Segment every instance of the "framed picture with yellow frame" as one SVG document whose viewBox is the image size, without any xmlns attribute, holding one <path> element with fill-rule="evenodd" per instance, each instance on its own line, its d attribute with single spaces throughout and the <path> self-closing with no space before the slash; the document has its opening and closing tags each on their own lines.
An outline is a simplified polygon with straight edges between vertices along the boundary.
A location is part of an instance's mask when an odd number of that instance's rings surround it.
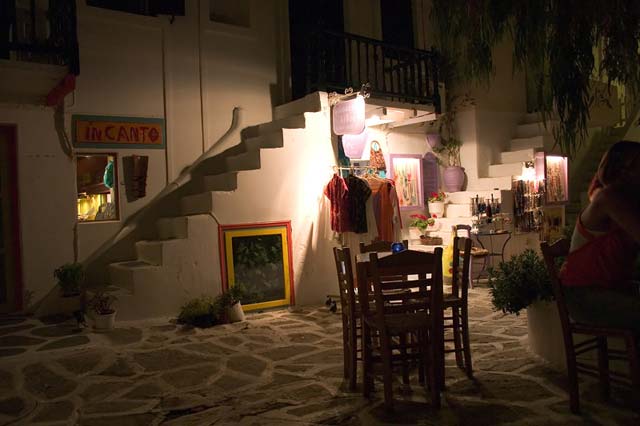
<svg viewBox="0 0 640 426">
<path fill-rule="evenodd" d="M 223 291 L 235 285 L 242 285 L 245 291 L 245 295 L 242 301 L 243 309 L 247 311 L 272 308 L 294 304 L 294 289 L 291 245 L 291 230 L 290 222 L 275 222 L 232 225 L 219 225 L 219 237 Z"/>
</svg>

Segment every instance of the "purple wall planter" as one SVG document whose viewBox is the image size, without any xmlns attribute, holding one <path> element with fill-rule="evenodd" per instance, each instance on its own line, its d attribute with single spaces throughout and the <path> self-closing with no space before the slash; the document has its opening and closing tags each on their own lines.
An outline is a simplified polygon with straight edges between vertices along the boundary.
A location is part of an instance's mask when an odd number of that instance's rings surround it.
<svg viewBox="0 0 640 426">
<path fill-rule="evenodd" d="M 444 168 L 443 175 L 443 181 L 445 188 L 447 192 L 456 192 L 461 191 L 464 184 L 464 180 L 465 176 L 464 172 L 464 168 L 456 166 L 450 166 Z"/>
</svg>

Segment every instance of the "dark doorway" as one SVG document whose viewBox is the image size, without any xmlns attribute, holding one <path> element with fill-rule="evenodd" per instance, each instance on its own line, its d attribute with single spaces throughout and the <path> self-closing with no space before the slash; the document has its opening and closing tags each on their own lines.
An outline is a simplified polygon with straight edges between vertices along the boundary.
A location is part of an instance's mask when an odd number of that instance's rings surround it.
<svg viewBox="0 0 640 426">
<path fill-rule="evenodd" d="M 22 308 L 22 285 L 18 209 L 17 160 L 17 148 L 16 127 L 0 125 L 0 313 L 12 312 Z"/>
<path fill-rule="evenodd" d="M 344 23 L 343 0 L 289 0 L 290 39 L 291 61 L 292 94 L 294 100 L 307 94 L 307 59 L 313 57 L 314 51 L 308 40 L 312 34 L 321 30 L 330 30 L 340 32 L 344 32 Z"/>
<path fill-rule="evenodd" d="M 382 36 L 384 41 L 390 44 L 401 46 L 414 49 L 413 20 L 412 9 L 411 4 L 411 0 L 380 0 L 382 23 Z"/>
</svg>

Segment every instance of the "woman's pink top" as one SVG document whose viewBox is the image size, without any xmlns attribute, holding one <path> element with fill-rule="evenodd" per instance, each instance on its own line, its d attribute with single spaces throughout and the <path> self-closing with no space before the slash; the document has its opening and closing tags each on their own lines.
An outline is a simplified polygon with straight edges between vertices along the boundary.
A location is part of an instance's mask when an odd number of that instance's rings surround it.
<svg viewBox="0 0 640 426">
<path fill-rule="evenodd" d="M 608 231 L 596 236 L 584 227 L 579 215 L 575 231 L 579 232 L 582 237 L 587 240 L 584 244 L 570 252 L 560 272 L 561 283 L 565 286 L 577 287 L 582 286 L 598 287 L 614 289 L 626 289 L 630 286 L 635 262 L 638 252 L 638 247 L 622 228 L 614 226 Z"/>
</svg>

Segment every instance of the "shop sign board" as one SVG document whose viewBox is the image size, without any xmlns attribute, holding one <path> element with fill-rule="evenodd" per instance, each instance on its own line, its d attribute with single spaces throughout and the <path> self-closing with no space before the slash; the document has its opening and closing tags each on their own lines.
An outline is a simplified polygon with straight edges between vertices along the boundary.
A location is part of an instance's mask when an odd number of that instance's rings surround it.
<svg viewBox="0 0 640 426">
<path fill-rule="evenodd" d="M 352 134 L 354 135 L 361 134 L 365 127 L 365 102 L 363 97 L 358 95 L 356 98 L 350 100 L 342 101 L 333 107 L 333 130 L 336 135 Z"/>
<path fill-rule="evenodd" d="M 164 149 L 166 145 L 166 136 L 164 119 L 158 118 L 125 117 L 109 116 L 76 115 L 72 115 L 73 129 L 73 143 L 76 148 L 86 147 L 90 148 L 143 149 Z"/>
</svg>

